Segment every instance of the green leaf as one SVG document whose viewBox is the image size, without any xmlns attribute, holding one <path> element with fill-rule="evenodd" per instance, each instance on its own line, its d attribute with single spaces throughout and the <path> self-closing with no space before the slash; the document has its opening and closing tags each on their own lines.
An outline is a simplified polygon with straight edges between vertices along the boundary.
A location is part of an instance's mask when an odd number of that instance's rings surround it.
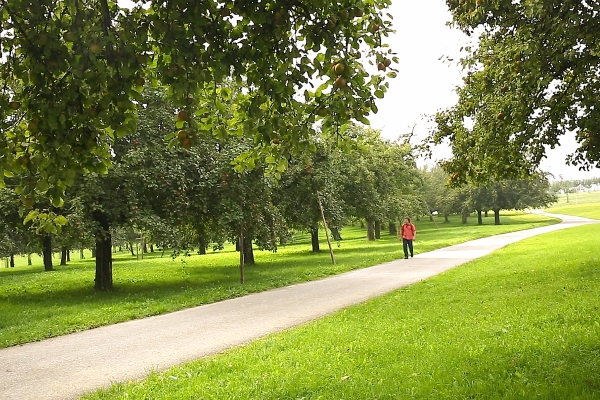
<svg viewBox="0 0 600 400">
<path fill-rule="evenodd" d="M 48 190 L 49 186 L 47 181 L 43 179 L 41 179 L 37 182 L 36 186 L 36 190 L 42 193 L 44 193 Z"/>
<path fill-rule="evenodd" d="M 64 206 L 64 199 L 61 197 L 53 197 L 52 200 L 52 204 L 54 207 L 61 208 Z"/>
<path fill-rule="evenodd" d="M 48 221 L 42 226 L 42 230 L 47 233 L 56 234 L 58 233 L 58 231 L 56 226 L 53 222 L 49 221 Z"/>
<path fill-rule="evenodd" d="M 66 225 L 68 221 L 67 220 L 63 215 L 58 215 L 55 219 L 54 221 L 57 225 L 62 226 Z"/>
<path fill-rule="evenodd" d="M 280 172 L 284 172 L 288 167 L 288 163 L 287 159 L 284 158 L 280 160 L 278 166 L 277 165 L 277 170 Z"/>
<path fill-rule="evenodd" d="M 370 125 L 370 122 L 366 117 L 362 116 L 358 118 L 358 122 L 359 121 L 364 124 L 366 125 Z"/>
<path fill-rule="evenodd" d="M 23 222 L 23 225 L 26 225 L 28 222 L 33 221 L 38 217 L 39 212 L 36 210 L 31 210 L 25 218 Z"/>
</svg>

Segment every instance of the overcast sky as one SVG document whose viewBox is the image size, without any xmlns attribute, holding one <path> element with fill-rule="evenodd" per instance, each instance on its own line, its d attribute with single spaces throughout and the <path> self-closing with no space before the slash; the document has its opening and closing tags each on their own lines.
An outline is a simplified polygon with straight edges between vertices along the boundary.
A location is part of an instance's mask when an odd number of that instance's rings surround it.
<svg viewBox="0 0 600 400">
<path fill-rule="evenodd" d="M 397 33 L 387 41 L 400 57 L 398 78 L 390 80 L 390 89 L 385 98 L 378 103 L 379 113 L 370 118 L 372 127 L 381 129 L 384 136 L 393 139 L 415 127 L 415 140 L 419 141 L 426 137 L 431 126 L 427 117 L 442 109 L 450 106 L 458 99 L 453 89 L 462 83 L 460 68 L 455 64 L 451 66 L 438 59 L 443 55 L 453 57 L 456 62 L 460 57 L 460 47 L 468 43 L 468 38 L 459 31 L 445 25 L 452 18 L 444 0 L 394 0 L 390 12 L 394 17 L 394 27 Z M 561 140 L 561 147 L 550 152 L 548 159 L 543 162 L 542 169 L 553 173 L 558 181 L 558 175 L 562 174 L 564 179 L 582 179 L 600 175 L 600 170 L 596 169 L 592 172 L 580 172 L 576 167 L 566 167 L 565 157 L 578 147 L 573 137 Z M 449 149 L 438 149 L 439 157 L 449 157 Z"/>
</svg>

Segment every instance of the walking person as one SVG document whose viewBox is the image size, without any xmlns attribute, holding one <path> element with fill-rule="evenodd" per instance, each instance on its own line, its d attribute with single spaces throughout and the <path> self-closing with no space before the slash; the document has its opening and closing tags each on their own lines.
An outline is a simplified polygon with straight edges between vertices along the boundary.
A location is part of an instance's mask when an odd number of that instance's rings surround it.
<svg viewBox="0 0 600 400">
<path fill-rule="evenodd" d="M 413 241 L 416 235 L 416 227 L 411 221 L 409 217 L 406 217 L 402 225 L 398 235 L 398 239 L 402 239 L 403 244 L 403 248 L 405 259 L 408 259 L 409 250 L 411 258 L 414 256 L 413 245 Z"/>
</svg>

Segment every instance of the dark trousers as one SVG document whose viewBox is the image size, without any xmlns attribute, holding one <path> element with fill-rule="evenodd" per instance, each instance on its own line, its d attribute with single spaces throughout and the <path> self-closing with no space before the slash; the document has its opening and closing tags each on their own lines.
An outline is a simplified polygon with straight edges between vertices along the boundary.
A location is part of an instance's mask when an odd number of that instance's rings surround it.
<svg viewBox="0 0 600 400">
<path fill-rule="evenodd" d="M 411 239 L 407 239 L 403 238 L 403 247 L 405 258 L 408 258 L 408 252 L 410 249 L 410 256 L 413 257 L 413 240 Z"/>
</svg>

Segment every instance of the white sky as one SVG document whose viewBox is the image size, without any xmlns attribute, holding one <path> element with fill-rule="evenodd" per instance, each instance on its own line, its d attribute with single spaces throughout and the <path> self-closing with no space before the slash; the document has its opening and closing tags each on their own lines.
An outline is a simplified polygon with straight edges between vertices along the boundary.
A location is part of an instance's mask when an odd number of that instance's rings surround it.
<svg viewBox="0 0 600 400">
<path fill-rule="evenodd" d="M 397 33 L 387 41 L 393 50 L 398 53 L 400 60 L 398 77 L 390 80 L 390 88 L 384 99 L 378 102 L 379 114 L 370 117 L 372 127 L 381 129 L 384 136 L 390 139 L 395 139 L 401 134 L 409 132 L 416 124 L 414 142 L 419 142 L 427 136 L 431 127 L 428 116 L 433 115 L 437 111 L 450 106 L 458 99 L 453 89 L 462 83 L 460 69 L 455 62 L 452 66 L 438 59 L 442 56 L 449 56 L 457 62 L 460 57 L 459 48 L 468 43 L 469 38 L 457 30 L 446 26 L 446 22 L 452 19 L 444 0 L 394 0 L 389 12 L 394 16 L 394 27 Z M 558 175 L 562 174 L 564 179 L 582 179 L 600 176 L 600 169 L 589 172 L 581 172 L 575 167 L 568 167 L 565 162 L 566 156 L 574 151 L 577 145 L 573 137 L 569 138 L 565 137 L 561 142 L 561 147 L 548 153 L 548 159 L 544 160 L 541 166 L 543 170 L 553 173 L 558 181 Z M 450 153 L 448 149 L 438 149 L 438 157 L 448 157 Z"/>
</svg>

